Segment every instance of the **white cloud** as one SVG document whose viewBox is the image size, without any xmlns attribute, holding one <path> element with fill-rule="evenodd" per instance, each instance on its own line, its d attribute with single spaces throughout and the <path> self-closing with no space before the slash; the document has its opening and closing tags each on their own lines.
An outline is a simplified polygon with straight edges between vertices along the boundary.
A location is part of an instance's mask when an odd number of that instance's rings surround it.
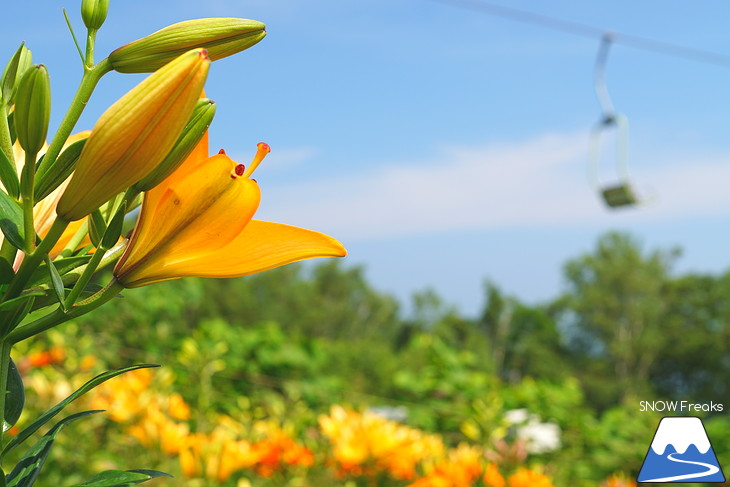
<svg viewBox="0 0 730 487">
<path fill-rule="evenodd" d="M 326 180 L 268 188 L 260 217 L 318 229 L 345 238 L 374 238 L 434 233 L 451 230 L 546 225 L 604 225 L 619 222 L 631 222 L 730 214 L 730 193 L 726 189 L 730 176 L 730 157 L 717 157 L 696 161 L 681 160 L 641 161 L 641 167 L 632 167 L 632 180 L 639 189 L 647 189 L 652 198 L 645 205 L 612 213 L 604 207 L 588 179 L 588 135 L 581 133 L 544 135 L 521 143 L 475 147 L 444 147 L 431 161 L 395 161 L 384 169 Z"/>
</svg>

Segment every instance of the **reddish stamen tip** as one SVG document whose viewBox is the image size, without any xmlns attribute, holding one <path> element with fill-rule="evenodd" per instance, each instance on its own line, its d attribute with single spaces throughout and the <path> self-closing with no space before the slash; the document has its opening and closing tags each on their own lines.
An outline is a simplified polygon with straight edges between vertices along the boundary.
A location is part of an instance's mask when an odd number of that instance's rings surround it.
<svg viewBox="0 0 730 487">
<path fill-rule="evenodd" d="M 269 145 L 263 142 L 261 142 L 257 144 L 258 149 L 265 152 L 266 153 L 270 153 L 271 150 Z"/>
<path fill-rule="evenodd" d="M 237 164 L 234 169 L 235 173 L 237 176 L 241 176 L 244 174 L 245 170 L 245 165 L 241 164 Z"/>
<path fill-rule="evenodd" d="M 225 150 L 221 148 L 218 153 L 218 154 L 222 154 L 224 155 L 226 154 Z"/>
</svg>

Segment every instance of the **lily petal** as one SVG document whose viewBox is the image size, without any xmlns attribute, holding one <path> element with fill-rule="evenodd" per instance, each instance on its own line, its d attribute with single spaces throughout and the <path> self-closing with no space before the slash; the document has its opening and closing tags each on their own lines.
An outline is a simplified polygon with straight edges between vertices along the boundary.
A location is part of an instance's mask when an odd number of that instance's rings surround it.
<svg viewBox="0 0 730 487">
<path fill-rule="evenodd" d="M 232 178 L 231 173 L 236 164 L 224 155 L 215 155 L 189 172 L 184 163 L 185 177 L 170 176 L 174 184 L 169 184 L 167 180 L 146 194 L 141 213 L 127 252 L 117 265 L 117 269 L 125 268 L 124 274 L 143 272 L 146 268 L 160 265 L 159 260 L 178 259 L 180 255 L 193 256 L 223 247 L 236 237 L 250 220 L 258 207 L 260 199 L 260 190 L 255 182 L 247 178 Z"/>
<path fill-rule="evenodd" d="M 318 232 L 283 224 L 256 220 L 251 220 L 241 233 L 227 245 L 215 251 L 200 255 L 189 256 L 176 260 L 171 255 L 165 256 L 164 262 L 156 262 L 154 266 L 146 266 L 147 273 L 142 272 L 134 273 L 125 280 L 125 287 L 136 287 L 175 278 L 196 276 L 221 278 L 245 276 L 302 260 L 321 257 L 344 257 L 347 252 L 340 242 L 333 238 Z"/>
</svg>

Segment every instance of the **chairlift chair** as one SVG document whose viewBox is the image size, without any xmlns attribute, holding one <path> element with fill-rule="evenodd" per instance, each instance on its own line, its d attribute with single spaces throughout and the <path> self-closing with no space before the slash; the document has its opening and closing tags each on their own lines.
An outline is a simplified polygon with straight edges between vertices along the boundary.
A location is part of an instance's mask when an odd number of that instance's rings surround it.
<svg viewBox="0 0 730 487">
<path fill-rule="evenodd" d="M 593 181 L 608 208 L 616 208 L 634 206 L 640 202 L 633 187 L 629 181 L 627 163 L 628 137 L 628 120 L 626 116 L 615 111 L 605 83 L 605 67 L 608 54 L 613 38 L 612 33 L 606 33 L 602 38 L 596 61 L 595 72 L 595 88 L 597 97 L 603 111 L 602 117 L 592 131 L 590 156 Z M 602 136 L 611 129 L 616 129 L 616 168 L 618 175 L 618 182 L 606 184 L 600 182 L 601 142 Z"/>
</svg>

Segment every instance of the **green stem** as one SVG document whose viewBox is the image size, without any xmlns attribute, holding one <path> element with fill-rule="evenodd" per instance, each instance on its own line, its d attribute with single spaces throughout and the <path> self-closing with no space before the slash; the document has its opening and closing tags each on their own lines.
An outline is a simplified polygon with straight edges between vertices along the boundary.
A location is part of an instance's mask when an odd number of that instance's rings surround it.
<svg viewBox="0 0 730 487">
<path fill-rule="evenodd" d="M 64 304 L 67 309 L 71 307 L 79 296 L 88 283 L 100 264 L 108 249 L 101 248 L 97 248 L 90 261 L 86 265 L 84 270 L 67 297 Z"/>
<path fill-rule="evenodd" d="M 88 313 L 104 304 L 119 294 L 125 288 L 116 279 L 112 279 L 108 285 L 103 289 L 89 298 L 78 303 L 65 312 L 60 307 L 47 315 L 32 322 L 17 328 L 7 336 L 7 343 L 14 344 L 43 332 L 64 322 Z"/>
<path fill-rule="evenodd" d="M 21 194 L 24 219 L 24 228 L 26 252 L 29 253 L 33 251 L 35 247 L 35 231 L 33 210 L 34 204 L 34 184 L 36 164 L 37 153 L 26 153 L 21 182 Z"/>
<path fill-rule="evenodd" d="M 125 239 L 103 254 L 103 256 L 100 262 L 97 266 L 96 270 L 102 269 L 117 260 L 122 255 L 126 248 L 129 241 Z M 78 281 L 86 271 L 88 264 L 86 264 L 75 269 L 63 275 L 63 279 L 64 285 L 71 285 Z"/>
<path fill-rule="evenodd" d="M 65 247 L 64 248 L 61 253 L 61 257 L 69 257 L 74 253 L 88 233 L 88 222 L 84 221 Z"/>
<path fill-rule="evenodd" d="M 44 173 L 52 168 L 61 151 L 64 144 L 68 138 L 76 124 L 100 79 L 107 73 L 113 69 L 108 59 L 104 59 L 98 64 L 92 68 L 85 68 L 84 74 L 78 89 L 65 116 L 60 124 L 58 129 L 40 166 L 39 172 Z"/>
<path fill-rule="evenodd" d="M 18 297 L 35 270 L 45 258 L 61 236 L 69 223 L 57 217 L 52 226 L 45 237 L 37 248 L 31 253 L 25 256 L 18 271 L 9 286 L 2 300 L 4 301 Z"/>
<path fill-rule="evenodd" d="M 94 66 L 94 53 L 96 33 L 98 31 L 95 29 L 90 29 L 87 31 L 86 54 L 86 58 L 85 63 L 86 67 L 91 68 Z"/>
<path fill-rule="evenodd" d="M 0 344 L 0 446 L 2 443 L 4 430 L 5 416 L 5 406 L 8 392 L 7 389 L 10 360 L 10 351 L 13 345 L 9 341 L 3 340 Z"/>
<path fill-rule="evenodd" d="M 104 254 L 96 269 L 97 271 L 104 268 L 117 261 L 126 249 L 128 243 L 128 239 L 124 239 Z M 89 263 L 87 263 L 65 273 L 62 278 L 65 287 L 73 286 L 81 277 L 86 270 Z M 52 289 L 51 284 L 41 284 L 30 289 L 34 290 L 48 290 Z"/>
</svg>

